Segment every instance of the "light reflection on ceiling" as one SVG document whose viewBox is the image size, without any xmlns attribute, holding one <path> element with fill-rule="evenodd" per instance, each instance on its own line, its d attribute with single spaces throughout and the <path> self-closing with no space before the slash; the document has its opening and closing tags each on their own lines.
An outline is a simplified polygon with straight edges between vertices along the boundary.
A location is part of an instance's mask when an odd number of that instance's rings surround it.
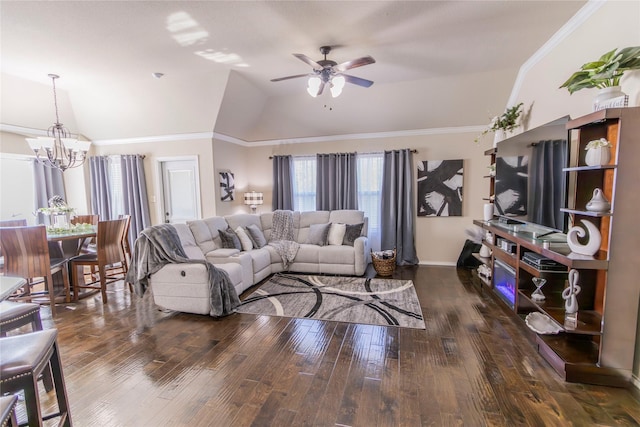
<svg viewBox="0 0 640 427">
<path fill-rule="evenodd" d="M 208 31 L 186 12 L 181 11 L 172 14 L 167 17 L 167 23 L 166 28 L 169 32 L 174 40 L 182 47 L 205 45 L 210 39 Z M 226 49 L 205 48 L 194 51 L 194 54 L 207 60 L 222 64 L 240 67 L 249 67 L 249 65 L 243 60 L 241 56 L 233 52 L 226 52 Z"/>
</svg>

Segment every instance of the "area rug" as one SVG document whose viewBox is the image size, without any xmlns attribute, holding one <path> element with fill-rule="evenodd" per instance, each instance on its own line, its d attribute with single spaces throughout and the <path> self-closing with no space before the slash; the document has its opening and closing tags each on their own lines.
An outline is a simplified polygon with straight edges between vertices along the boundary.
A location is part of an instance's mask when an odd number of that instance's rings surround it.
<svg viewBox="0 0 640 427">
<path fill-rule="evenodd" d="M 370 279 L 354 277 L 319 276 L 284 274 L 280 273 L 275 275 L 242 302 L 237 312 L 287 317 L 306 318 L 375 325 L 389 325 L 408 328 L 425 329 L 425 324 L 412 280 Z"/>
</svg>

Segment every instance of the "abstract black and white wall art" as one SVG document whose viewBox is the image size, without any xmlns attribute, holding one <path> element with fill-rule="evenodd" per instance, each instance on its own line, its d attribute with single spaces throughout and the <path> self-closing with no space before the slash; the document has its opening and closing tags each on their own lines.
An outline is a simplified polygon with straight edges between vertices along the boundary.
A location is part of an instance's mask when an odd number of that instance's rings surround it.
<svg viewBox="0 0 640 427">
<path fill-rule="evenodd" d="M 234 200 L 234 193 L 235 189 L 234 184 L 234 173 L 227 171 L 219 172 L 220 186 L 220 195 L 221 201 L 225 202 L 229 202 Z"/>
<path fill-rule="evenodd" d="M 529 161 L 528 156 L 512 156 L 508 157 L 496 157 L 496 173 L 494 210 L 497 215 L 514 216 L 518 216 L 527 215 L 528 189 L 528 171 Z"/>
<path fill-rule="evenodd" d="M 462 216 L 463 172 L 463 159 L 458 160 L 443 160 L 437 161 L 433 160 L 418 162 L 417 185 L 417 216 Z"/>
</svg>

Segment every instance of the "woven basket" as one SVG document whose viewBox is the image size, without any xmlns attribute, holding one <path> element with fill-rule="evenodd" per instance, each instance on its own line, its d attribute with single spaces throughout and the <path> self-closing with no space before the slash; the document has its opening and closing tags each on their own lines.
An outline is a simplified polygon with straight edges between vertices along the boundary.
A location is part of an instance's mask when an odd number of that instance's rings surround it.
<svg viewBox="0 0 640 427">
<path fill-rule="evenodd" d="M 377 274 L 381 276 L 391 276 L 395 270 L 396 266 L 396 248 L 394 248 L 392 258 L 385 259 L 377 257 L 371 250 L 372 263 Z"/>
</svg>

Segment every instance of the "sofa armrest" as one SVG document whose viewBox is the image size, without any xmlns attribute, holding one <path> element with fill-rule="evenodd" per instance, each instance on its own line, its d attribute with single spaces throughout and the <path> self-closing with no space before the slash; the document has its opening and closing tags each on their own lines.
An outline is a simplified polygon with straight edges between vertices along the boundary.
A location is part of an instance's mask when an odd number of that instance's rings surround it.
<svg viewBox="0 0 640 427">
<path fill-rule="evenodd" d="M 367 236 L 360 236 L 354 241 L 355 261 L 355 267 L 354 265 L 355 274 L 360 276 L 364 274 L 368 265 L 370 261 L 370 257 L 369 242 Z"/>
<path fill-rule="evenodd" d="M 243 253 L 236 249 L 217 249 L 206 254 L 206 257 L 208 261 L 215 265 L 233 263 L 238 264 L 242 267 L 243 275 L 243 283 L 248 284 L 247 287 L 253 285 L 253 265 L 251 256 L 245 252 Z M 231 255 L 224 255 L 227 253 L 231 253 Z"/>
<path fill-rule="evenodd" d="M 237 249 L 223 248 L 219 248 L 209 252 L 206 254 L 206 258 L 213 262 L 212 260 L 214 259 L 221 258 L 225 258 L 237 255 L 241 252 Z"/>
</svg>

